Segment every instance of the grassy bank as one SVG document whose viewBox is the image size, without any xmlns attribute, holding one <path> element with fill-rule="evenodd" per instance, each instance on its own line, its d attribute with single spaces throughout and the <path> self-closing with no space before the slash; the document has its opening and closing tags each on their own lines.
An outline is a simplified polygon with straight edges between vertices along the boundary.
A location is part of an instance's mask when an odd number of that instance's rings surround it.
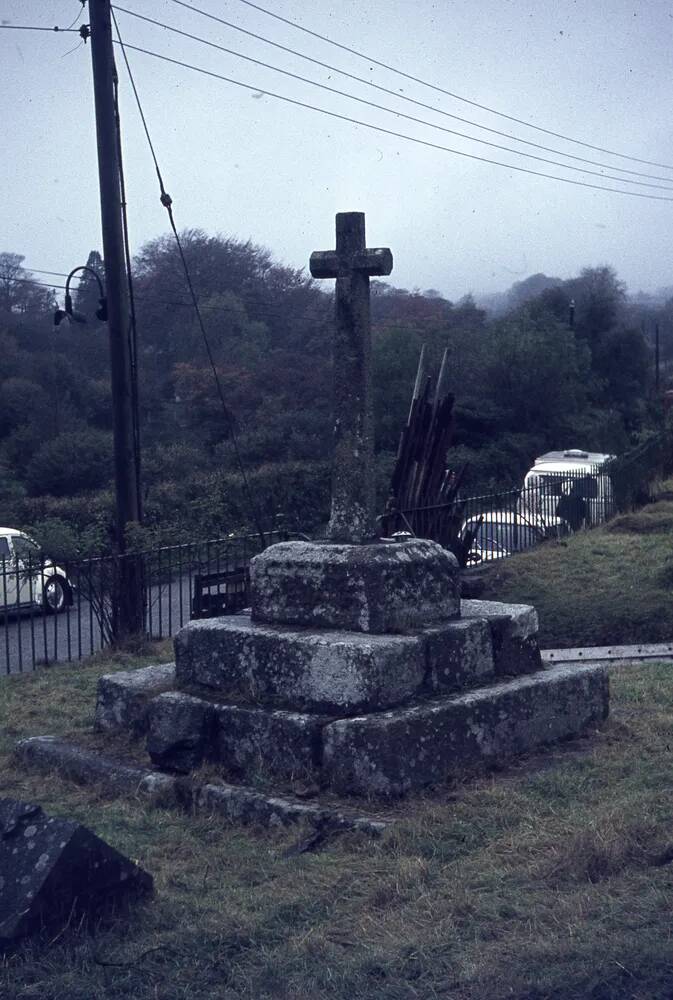
<svg viewBox="0 0 673 1000">
<path fill-rule="evenodd" d="M 68 932 L 38 948 L 31 944 L 5 960 L 0 969 L 0 997 L 51 1000 L 220 1000 L 314 1000 L 401 1000 L 440 997 L 455 1000 L 574 998 L 664 998 L 673 989 L 673 864 L 673 799 L 670 794 L 673 735 L 673 671 L 657 664 L 616 673 L 613 685 L 613 713 L 605 730 L 546 753 L 522 758 L 500 773 L 430 792 L 407 802 L 402 822 L 378 843 L 356 835 L 341 836 L 318 853 L 286 857 L 285 850 L 301 833 L 246 831 L 205 815 L 192 817 L 121 800 L 104 801 L 93 791 L 15 768 L 10 753 L 15 738 L 39 733 L 82 734 L 90 725 L 96 678 L 112 665 L 101 660 L 91 666 L 62 668 L 0 684 L 0 794 L 39 801 L 49 811 L 76 817 L 145 866 L 155 876 L 156 898 L 93 937 Z"/>
<path fill-rule="evenodd" d="M 484 598 L 535 604 L 539 612 L 541 645 L 545 648 L 669 641 L 673 636 L 673 500 L 660 500 L 636 512 L 619 516 L 605 526 L 575 535 L 560 542 L 551 542 L 493 565 L 487 576 Z"/>
</svg>

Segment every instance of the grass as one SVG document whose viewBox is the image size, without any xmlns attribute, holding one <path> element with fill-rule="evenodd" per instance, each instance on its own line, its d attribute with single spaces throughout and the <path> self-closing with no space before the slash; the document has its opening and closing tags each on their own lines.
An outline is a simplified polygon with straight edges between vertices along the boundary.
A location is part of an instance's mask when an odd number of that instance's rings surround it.
<svg viewBox="0 0 673 1000">
<path fill-rule="evenodd" d="M 669 641 L 673 635 L 671 592 L 673 585 L 673 500 L 658 501 L 636 512 L 622 515 L 605 525 L 558 542 L 554 541 L 494 564 L 485 577 L 486 588 L 482 598 L 534 604 L 540 614 L 540 644 L 545 648 Z"/>
<path fill-rule="evenodd" d="M 673 677 L 670 666 L 655 664 L 615 673 L 612 718 L 604 730 L 541 754 L 522 757 L 500 773 L 436 789 L 406 801 L 401 822 L 377 842 L 352 833 L 331 841 L 320 853 L 284 856 L 301 831 L 261 832 L 228 825 L 219 818 L 151 808 L 137 801 L 105 800 L 94 791 L 16 768 L 10 753 L 16 737 L 46 732 L 78 736 L 89 728 L 96 681 L 100 673 L 129 665 L 100 661 L 8 680 L 0 686 L 0 794 L 39 801 L 48 811 L 76 817 L 154 873 L 156 896 L 93 936 L 69 930 L 55 940 L 26 945 L 0 963 L 0 996 L 9 1000 L 273 1000 L 405 1000 L 441 997 L 447 1000 L 609 1000 L 673 997 L 673 769 Z"/>
</svg>

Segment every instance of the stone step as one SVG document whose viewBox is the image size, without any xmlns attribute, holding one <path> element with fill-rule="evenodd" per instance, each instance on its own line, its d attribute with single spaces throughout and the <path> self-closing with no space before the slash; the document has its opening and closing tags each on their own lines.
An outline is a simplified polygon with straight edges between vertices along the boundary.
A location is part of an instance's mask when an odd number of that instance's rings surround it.
<svg viewBox="0 0 673 1000">
<path fill-rule="evenodd" d="M 122 671 L 101 676 L 98 682 L 94 721 L 94 730 L 101 732 L 128 731 L 133 735 L 141 735 L 147 730 L 147 708 L 150 700 L 160 693 L 173 687 L 175 683 L 175 663 L 167 663 L 144 667 L 130 671 Z"/>
<path fill-rule="evenodd" d="M 260 777 L 273 777 L 291 781 L 315 780 L 322 752 L 322 729 L 331 719 L 325 716 L 218 703 L 177 691 L 161 693 L 149 703 L 147 747 L 152 762 L 161 768 L 180 773 L 188 773 L 206 761 L 221 763 L 230 778 L 254 783 Z"/>
<path fill-rule="evenodd" d="M 461 617 L 466 620 L 475 619 L 488 621 L 491 631 L 494 661 L 494 672 L 497 677 L 515 676 L 536 671 L 542 668 L 542 661 L 538 643 L 538 633 L 539 627 L 537 611 L 533 606 L 471 599 L 461 601 Z"/>
<path fill-rule="evenodd" d="M 395 796 L 441 781 L 475 763 L 495 760 L 578 734 L 607 718 L 609 703 L 609 685 L 607 672 L 602 666 L 559 666 L 452 697 L 438 698 L 418 706 L 334 721 L 323 729 L 322 778 L 333 791 L 343 794 Z"/>
<path fill-rule="evenodd" d="M 180 631 L 175 642 L 177 686 L 183 689 L 201 688 L 217 692 L 225 699 L 301 711 L 349 715 L 396 706 L 420 696 L 464 689 L 497 676 L 494 654 L 494 627 L 484 618 L 459 619 L 404 635 L 381 635 L 260 625 L 241 615 L 192 622 Z M 530 662 L 522 660 L 521 669 L 530 669 Z M 504 660 L 499 661 L 502 674 Z"/>
<path fill-rule="evenodd" d="M 421 695 L 461 690 L 495 677 L 512 676 L 540 669 L 536 612 L 528 606 L 469 601 L 463 602 L 464 616 L 437 626 L 415 630 L 403 635 L 376 635 L 357 632 L 264 625 L 240 615 L 191 622 L 178 633 L 175 643 L 177 685 L 182 688 L 202 687 L 220 692 L 227 698 L 292 710 L 350 715 L 400 705 Z"/>
</svg>

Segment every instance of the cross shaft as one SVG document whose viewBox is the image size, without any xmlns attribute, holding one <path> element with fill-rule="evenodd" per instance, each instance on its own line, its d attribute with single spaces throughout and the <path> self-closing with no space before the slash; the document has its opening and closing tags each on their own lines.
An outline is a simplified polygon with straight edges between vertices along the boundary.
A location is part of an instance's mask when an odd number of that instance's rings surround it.
<svg viewBox="0 0 673 1000">
<path fill-rule="evenodd" d="M 369 277 L 390 274 L 393 264 L 391 251 L 386 248 L 366 249 L 364 213 L 339 213 L 336 217 L 336 250 L 314 252 L 310 259 L 311 275 L 317 278 L 336 278 L 334 357 L 334 456 L 331 511 L 328 536 L 333 541 L 360 544 L 376 536 L 375 511 L 373 428 L 371 382 L 371 345 Z"/>
</svg>

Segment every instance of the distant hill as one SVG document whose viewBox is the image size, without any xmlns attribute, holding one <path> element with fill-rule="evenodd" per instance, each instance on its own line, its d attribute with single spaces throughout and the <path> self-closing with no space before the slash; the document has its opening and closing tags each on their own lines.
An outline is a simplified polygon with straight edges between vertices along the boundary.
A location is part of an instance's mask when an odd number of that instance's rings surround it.
<svg viewBox="0 0 673 1000">
<path fill-rule="evenodd" d="M 494 315 L 499 315 L 519 306 L 541 294 L 545 289 L 556 287 L 563 284 L 563 280 L 557 277 L 548 276 L 543 273 L 536 273 L 519 282 L 515 282 L 507 291 L 503 292 L 478 295 L 473 296 L 478 306 Z"/>
</svg>

